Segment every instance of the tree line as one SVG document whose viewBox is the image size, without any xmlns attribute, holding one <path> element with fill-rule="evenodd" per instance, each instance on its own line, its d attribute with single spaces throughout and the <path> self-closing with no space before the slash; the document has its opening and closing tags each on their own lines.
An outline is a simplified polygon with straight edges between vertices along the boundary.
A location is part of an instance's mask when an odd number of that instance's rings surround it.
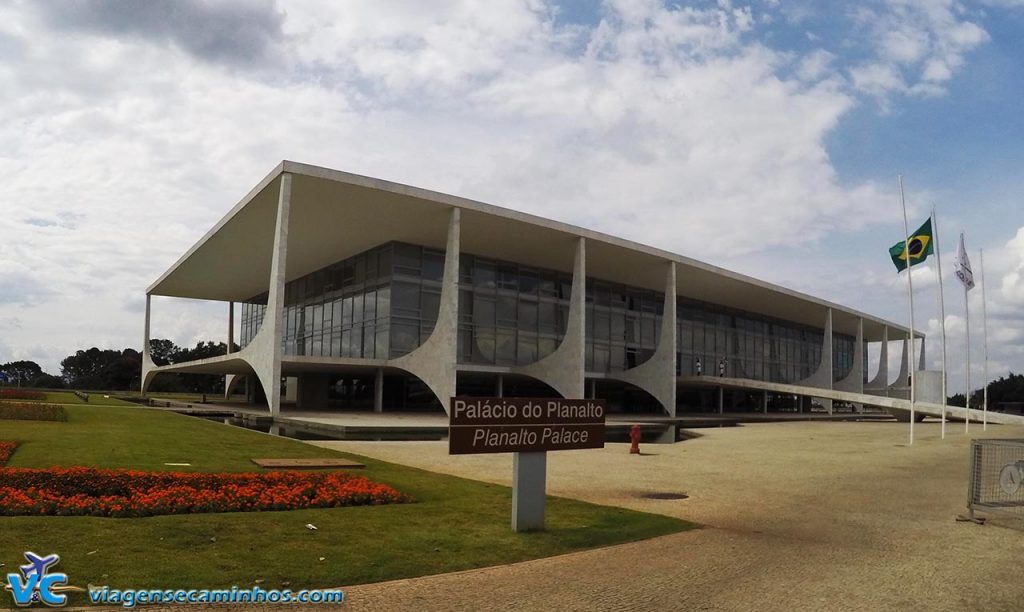
<svg viewBox="0 0 1024 612">
<path fill-rule="evenodd" d="M 989 383 L 988 408 L 992 410 L 1006 409 L 1006 404 L 1019 403 L 1024 403 L 1024 375 L 1011 373 L 1006 377 L 1002 377 Z M 971 407 L 981 409 L 984 401 L 984 389 L 975 389 L 971 395 Z M 959 393 L 949 398 L 949 404 L 957 406 L 965 407 L 965 394 Z"/>
<path fill-rule="evenodd" d="M 139 390 L 141 381 L 142 353 L 132 348 L 118 350 L 93 348 L 78 350 L 61 361 L 59 376 L 46 372 L 35 361 L 21 360 L 0 364 L 0 386 L 9 386 L 56 389 L 63 388 L 90 390 Z M 167 365 L 227 354 L 227 345 L 222 342 L 201 341 L 193 348 L 179 347 L 167 339 L 151 340 L 151 357 L 156 365 Z M 149 389 L 159 392 L 223 393 L 225 378 L 221 375 L 190 375 L 167 373 L 156 377 Z"/>
</svg>

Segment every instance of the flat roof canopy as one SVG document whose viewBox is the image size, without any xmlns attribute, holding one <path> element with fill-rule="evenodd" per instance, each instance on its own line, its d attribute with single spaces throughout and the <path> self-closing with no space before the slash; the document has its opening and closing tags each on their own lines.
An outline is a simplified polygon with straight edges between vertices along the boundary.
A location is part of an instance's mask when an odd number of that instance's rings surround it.
<svg viewBox="0 0 1024 612">
<path fill-rule="evenodd" d="M 449 209 L 461 207 L 461 252 L 571 273 L 577 237 L 587 238 L 587 276 L 663 292 L 666 261 L 676 261 L 678 295 L 821 328 L 827 308 L 832 308 L 834 331 L 855 335 L 857 320 L 863 317 L 865 340 L 880 340 L 883 328 L 889 328 L 891 340 L 908 333 L 905 327 L 820 299 L 672 253 L 619 238 L 497 206 L 386 181 L 284 160 L 146 291 L 152 295 L 239 302 L 268 290 L 281 173 L 291 173 L 292 183 L 286 280 L 291 280 L 389 241 L 402 241 L 444 250 Z"/>
</svg>

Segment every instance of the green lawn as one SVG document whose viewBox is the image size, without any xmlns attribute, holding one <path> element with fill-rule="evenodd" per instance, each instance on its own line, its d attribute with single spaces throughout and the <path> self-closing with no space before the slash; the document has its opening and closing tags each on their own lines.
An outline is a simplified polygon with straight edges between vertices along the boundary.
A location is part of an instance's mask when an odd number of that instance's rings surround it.
<svg viewBox="0 0 1024 612">
<path fill-rule="evenodd" d="M 154 470 L 255 471 L 252 457 L 353 457 L 368 465 L 362 473 L 416 498 L 414 504 L 278 512 L 207 514 L 124 519 L 77 517 L 0 517 L 0 562 L 11 568 L 23 561 L 23 551 L 61 554 L 61 565 L 72 585 L 108 585 L 114 588 L 182 588 L 250 586 L 258 579 L 263 589 L 287 585 L 291 588 L 341 586 L 506 563 L 657 536 L 690 528 L 694 525 L 668 517 L 549 497 L 546 532 L 514 535 L 510 529 L 511 489 L 317 448 L 304 443 L 152 409 L 94 405 L 67 406 L 69 422 L 4 421 L 0 426 L 0 439 L 17 441 L 20 445 L 8 465 L 15 468 L 80 465 Z M 192 468 L 166 467 L 166 462 L 189 462 Z M 318 526 L 316 532 L 305 528 L 306 522 Z M 85 603 L 84 595 L 71 602 Z"/>
</svg>

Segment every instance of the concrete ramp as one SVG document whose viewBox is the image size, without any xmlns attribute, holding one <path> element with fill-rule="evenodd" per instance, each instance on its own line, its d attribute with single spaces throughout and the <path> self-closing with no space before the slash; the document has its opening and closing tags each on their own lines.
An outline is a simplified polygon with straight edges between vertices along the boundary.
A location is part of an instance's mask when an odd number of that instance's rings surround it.
<svg viewBox="0 0 1024 612">
<path fill-rule="evenodd" d="M 678 383 L 697 386 L 735 388 L 814 397 L 897 410 L 910 411 L 910 401 L 905 399 L 853 392 L 739 378 L 708 376 L 687 376 L 678 378 Z M 946 405 L 947 416 L 963 419 L 969 415 L 971 421 L 982 422 L 984 412 L 980 410 Z M 991 423 L 1024 425 L 1024 416 L 987 411 L 987 422 Z M 915 412 L 941 418 L 943 405 L 917 401 L 915 405 Z"/>
</svg>

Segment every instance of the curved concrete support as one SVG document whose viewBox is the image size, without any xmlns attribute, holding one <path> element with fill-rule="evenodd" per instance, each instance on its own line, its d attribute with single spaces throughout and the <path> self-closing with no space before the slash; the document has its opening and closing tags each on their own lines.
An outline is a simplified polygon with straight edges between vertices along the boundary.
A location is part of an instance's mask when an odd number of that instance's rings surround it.
<svg viewBox="0 0 1024 612">
<path fill-rule="evenodd" d="M 664 304 L 660 335 L 656 351 L 648 361 L 615 376 L 619 379 L 634 385 L 650 394 L 658 401 L 669 416 L 676 416 L 676 267 L 674 262 L 669 262 L 666 276 Z"/>
<path fill-rule="evenodd" d="M 280 413 L 281 395 L 281 360 L 282 356 L 281 329 L 283 317 L 285 290 L 292 174 L 282 173 L 281 179 L 269 284 L 269 289 L 267 306 L 260 329 L 251 341 L 238 355 L 251 366 L 264 389 L 271 415 L 276 416 Z"/>
<path fill-rule="evenodd" d="M 230 398 L 234 390 L 239 384 L 245 380 L 245 375 L 227 374 L 225 377 L 225 391 L 224 395 L 225 399 Z"/>
<path fill-rule="evenodd" d="M 903 344 L 901 363 L 899 372 L 895 380 L 890 384 L 888 388 L 890 395 L 895 391 L 899 392 L 898 395 L 906 395 L 905 399 L 909 399 L 909 386 L 908 384 L 909 370 L 908 340 L 904 339 Z"/>
<path fill-rule="evenodd" d="M 446 412 L 448 412 L 450 399 L 456 393 L 456 373 L 458 318 L 458 291 L 460 248 L 461 209 L 453 208 L 450 213 L 447 234 L 447 242 L 438 317 L 431 335 L 417 348 L 408 354 L 389 361 L 387 365 L 403 369 L 418 377 L 432 390 Z"/>
<path fill-rule="evenodd" d="M 155 377 L 159 372 L 155 371 L 155 365 L 151 361 L 147 365 L 144 358 L 143 362 L 141 386 L 141 392 L 144 396 L 148 391 L 149 387 Z"/>
<path fill-rule="evenodd" d="M 797 383 L 798 385 L 830 390 L 833 389 L 833 336 L 832 309 L 828 308 L 826 313 L 821 360 L 818 368 L 812 375 Z M 827 398 L 818 398 L 828 413 L 832 414 L 832 400 Z"/>
<path fill-rule="evenodd" d="M 141 392 L 144 396 L 146 394 L 154 378 L 159 372 L 155 370 L 156 366 L 151 360 L 147 365 L 145 357 L 143 360 L 141 386 Z"/>
<path fill-rule="evenodd" d="M 233 353 L 231 343 L 233 339 L 233 302 L 229 308 L 229 343 L 228 352 L 251 368 L 255 376 L 264 389 L 271 415 L 279 416 L 281 401 L 281 371 L 282 349 L 281 328 L 283 317 L 285 290 L 292 174 L 284 173 L 280 177 L 280 187 L 270 274 L 267 308 L 259 329 L 247 346 L 237 353 Z M 153 378 L 159 373 L 149 354 L 150 316 L 150 296 L 147 294 L 143 361 L 142 392 L 146 391 Z M 227 375 L 225 382 L 225 397 L 229 391 L 243 376 Z"/>
<path fill-rule="evenodd" d="M 864 356 L 863 327 L 863 319 L 859 319 L 856 336 L 853 359 L 853 365 L 849 374 L 844 378 L 834 384 L 833 389 L 862 393 L 864 388 L 864 370 L 863 366 Z"/>
<path fill-rule="evenodd" d="M 147 293 L 145 305 L 144 340 L 143 346 L 140 383 L 140 391 L 144 396 L 152 381 L 155 377 L 157 373 L 155 370 L 157 366 L 152 360 L 151 355 L 150 339 L 151 319 L 151 296 Z"/>
<path fill-rule="evenodd" d="M 866 388 L 873 390 L 877 390 L 884 391 L 889 384 L 888 379 L 888 327 L 883 327 L 883 333 L 880 348 L 879 365 L 878 370 L 874 378 L 867 383 Z"/>
<path fill-rule="evenodd" d="M 800 381 L 796 384 L 800 386 L 815 387 L 826 389 L 832 389 L 833 383 L 833 377 L 832 368 L 833 358 L 832 353 L 833 349 L 832 334 L 833 330 L 832 319 L 832 308 L 827 309 L 823 338 L 823 342 L 821 360 L 817 369 L 812 375 Z"/>
<path fill-rule="evenodd" d="M 581 237 L 577 241 L 566 333 L 558 347 L 549 355 L 533 363 L 514 368 L 512 372 L 532 377 L 546 383 L 565 398 L 584 398 L 585 338 L 585 318 L 586 248 L 585 239 Z"/>
</svg>

